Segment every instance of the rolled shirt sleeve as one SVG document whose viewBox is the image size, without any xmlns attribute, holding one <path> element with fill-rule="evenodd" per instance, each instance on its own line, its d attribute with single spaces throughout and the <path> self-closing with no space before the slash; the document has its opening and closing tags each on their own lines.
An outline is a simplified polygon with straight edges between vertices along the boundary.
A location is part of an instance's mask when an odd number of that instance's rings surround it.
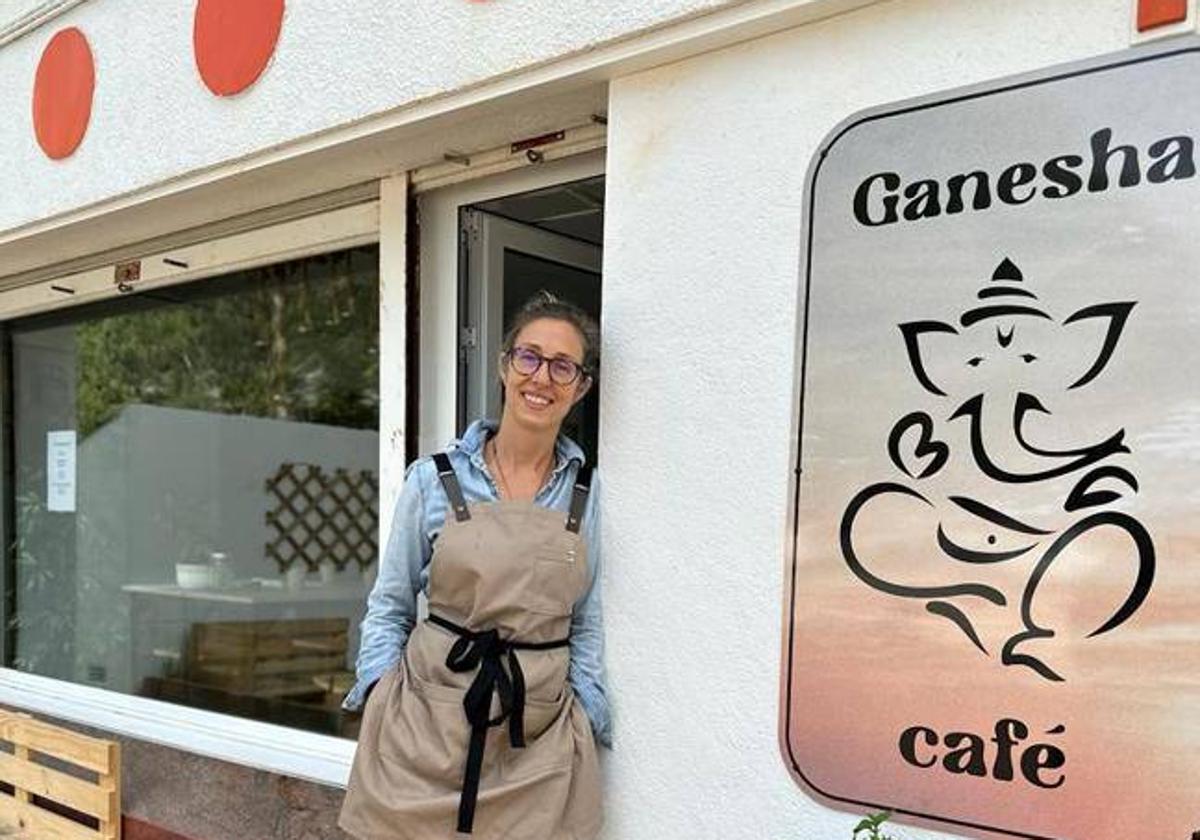
<svg viewBox="0 0 1200 840">
<path fill-rule="evenodd" d="M 608 748 L 612 746 L 612 724 L 604 664 L 599 503 L 599 476 L 594 474 L 582 525 L 586 543 L 591 578 L 587 589 L 575 606 L 571 626 L 569 681 L 590 721 L 597 741 Z"/>
<path fill-rule="evenodd" d="M 343 700 L 342 709 L 356 712 L 361 709 L 370 690 L 383 675 L 399 661 L 417 616 L 417 597 L 421 587 L 421 572 L 429 563 L 432 547 L 424 526 L 424 490 L 422 483 L 421 461 L 416 461 L 407 471 L 403 488 L 396 504 L 389 537 L 374 586 L 368 597 L 366 614 L 361 624 L 360 644 L 356 664 L 356 683 Z"/>
</svg>

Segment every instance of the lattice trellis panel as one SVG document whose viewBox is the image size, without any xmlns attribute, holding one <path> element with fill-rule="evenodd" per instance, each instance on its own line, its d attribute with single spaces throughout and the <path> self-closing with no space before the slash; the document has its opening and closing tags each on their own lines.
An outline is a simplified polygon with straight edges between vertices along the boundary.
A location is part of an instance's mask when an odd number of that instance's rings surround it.
<svg viewBox="0 0 1200 840">
<path fill-rule="evenodd" d="M 274 532 L 274 537 L 265 544 L 265 552 L 284 572 L 299 560 L 314 572 L 324 560 L 332 561 L 340 571 L 353 561 L 362 570 L 376 561 L 378 554 L 378 480 L 374 473 L 366 470 L 354 472 L 340 468 L 331 473 L 316 465 L 300 463 L 283 463 L 272 477 L 266 479 L 265 488 L 273 506 L 265 515 L 266 523 Z"/>
</svg>

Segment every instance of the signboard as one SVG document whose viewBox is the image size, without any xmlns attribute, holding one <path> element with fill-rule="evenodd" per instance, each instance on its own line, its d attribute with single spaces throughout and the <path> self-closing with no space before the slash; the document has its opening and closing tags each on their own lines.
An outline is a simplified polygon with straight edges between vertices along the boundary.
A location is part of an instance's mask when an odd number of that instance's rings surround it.
<svg viewBox="0 0 1200 840">
<path fill-rule="evenodd" d="M 72 430 L 47 432 L 47 510 L 57 512 L 74 512 L 76 508 L 76 432 Z"/>
<path fill-rule="evenodd" d="M 828 803 L 858 813 L 891 808 L 899 818 L 968 836 L 1115 840 L 1188 840 L 1200 826 L 1200 191 L 1195 148 L 1200 125 L 1200 43 L 1184 41 L 858 114 L 832 132 L 812 164 L 807 185 L 793 523 L 786 612 L 781 734 L 784 757 L 797 780 Z"/>
</svg>

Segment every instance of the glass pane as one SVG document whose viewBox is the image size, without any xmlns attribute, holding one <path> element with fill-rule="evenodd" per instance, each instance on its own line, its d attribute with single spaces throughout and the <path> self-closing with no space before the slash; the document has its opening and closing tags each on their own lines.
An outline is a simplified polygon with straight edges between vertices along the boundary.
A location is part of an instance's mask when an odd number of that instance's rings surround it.
<svg viewBox="0 0 1200 840">
<path fill-rule="evenodd" d="M 336 707 L 352 671 L 357 629 L 377 559 L 378 389 L 378 252 L 372 245 L 125 298 L 15 325 L 12 340 L 14 412 L 16 595 L 14 667 L 31 673 L 324 732 L 347 734 Z"/>
</svg>

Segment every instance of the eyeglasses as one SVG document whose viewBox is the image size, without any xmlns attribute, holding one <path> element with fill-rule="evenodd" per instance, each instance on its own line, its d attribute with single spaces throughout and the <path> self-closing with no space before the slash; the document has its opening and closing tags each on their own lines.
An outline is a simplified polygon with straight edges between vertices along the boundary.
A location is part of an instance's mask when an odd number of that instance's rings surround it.
<svg viewBox="0 0 1200 840">
<path fill-rule="evenodd" d="M 547 365 L 550 380 L 555 384 L 563 386 L 570 385 L 582 376 L 589 376 L 591 371 L 567 357 L 546 357 L 530 347 L 518 345 L 507 352 L 508 362 L 517 373 L 526 376 L 534 376 L 541 368 L 543 364 Z"/>
</svg>

